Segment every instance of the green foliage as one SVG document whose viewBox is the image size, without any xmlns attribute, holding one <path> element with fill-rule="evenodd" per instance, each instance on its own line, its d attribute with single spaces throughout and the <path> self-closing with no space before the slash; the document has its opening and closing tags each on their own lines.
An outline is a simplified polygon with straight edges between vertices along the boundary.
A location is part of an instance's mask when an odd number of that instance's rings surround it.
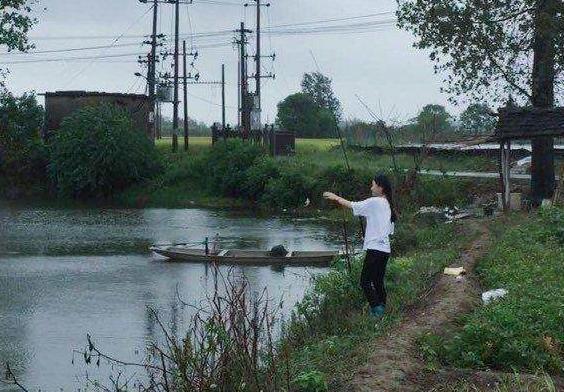
<svg viewBox="0 0 564 392">
<path fill-rule="evenodd" d="M 319 193 L 315 191 L 317 182 L 306 165 L 294 164 L 288 164 L 283 166 L 279 177 L 270 178 L 266 185 L 265 190 L 260 199 L 262 203 L 271 207 L 295 207 L 303 205 L 308 198 L 318 197 Z"/>
<path fill-rule="evenodd" d="M 323 373 L 316 371 L 307 371 L 299 374 L 292 382 L 293 386 L 297 392 L 324 392 L 328 391 L 328 387 L 327 382 Z"/>
<path fill-rule="evenodd" d="M 43 181 L 45 177 L 46 151 L 40 136 L 43 119 L 43 108 L 38 104 L 34 93 L 25 93 L 21 96 L 17 97 L 6 91 L 1 91 L 0 96 L 0 174 L 14 186 L 28 186 Z"/>
<path fill-rule="evenodd" d="M 468 106 L 460 116 L 460 127 L 461 131 L 464 135 L 473 136 L 493 133 L 496 123 L 496 117 L 492 113 L 491 109 L 487 105 L 475 103 Z"/>
<path fill-rule="evenodd" d="M 37 19 L 31 16 L 32 10 L 31 5 L 35 2 L 32 0 L 2 0 L 0 3 L 0 13 L 1 17 L 0 28 L 0 46 L 6 47 L 9 52 L 15 50 L 23 52 L 34 47 L 34 45 L 30 44 L 28 38 L 28 33 L 32 26 L 37 23 Z M 6 72 L 0 68 L 0 87 L 4 86 L 3 78 Z"/>
<path fill-rule="evenodd" d="M 290 95 L 278 104 L 278 112 L 276 121 L 279 126 L 289 131 L 295 132 L 297 137 L 309 137 L 313 138 L 326 137 L 333 137 L 335 132 L 336 123 L 332 115 L 328 109 L 318 106 L 312 97 L 304 93 L 296 93 Z"/>
<path fill-rule="evenodd" d="M 494 247 L 479 265 L 477 270 L 484 290 L 503 288 L 509 292 L 504 298 L 483 306 L 461 320 L 462 328 L 447 339 L 431 335 L 422 337 L 421 343 L 429 358 L 460 367 L 494 368 L 506 370 L 521 369 L 535 372 L 540 370 L 560 374 L 564 372 L 564 361 L 562 347 L 564 339 L 562 299 L 564 295 L 564 254 L 562 250 L 562 228 L 564 224 L 564 214 L 562 209 L 549 209 L 515 227 L 505 231 L 507 223 L 502 223 Z"/>
<path fill-rule="evenodd" d="M 278 162 L 270 156 L 261 156 L 246 172 L 246 177 L 242 184 L 241 191 L 242 196 L 255 201 L 260 199 L 268 185 L 269 181 L 273 181 L 281 176 L 281 168 Z"/>
<path fill-rule="evenodd" d="M 125 111 L 113 106 L 102 105 L 82 109 L 65 118 L 60 128 L 54 136 L 50 148 L 51 154 L 50 173 L 55 184 L 62 195 L 79 198 L 106 197 L 131 185 L 151 177 L 161 168 L 156 150 L 153 144 L 141 131 L 134 129 L 131 119 Z"/>
<path fill-rule="evenodd" d="M 331 79 L 319 72 L 313 72 L 309 73 L 305 73 L 301 83 L 302 92 L 312 98 L 316 105 L 320 108 L 327 109 L 334 118 L 339 119 L 341 115 L 341 105 L 338 99 L 334 94 L 331 83 L 332 83 Z"/>
<path fill-rule="evenodd" d="M 415 129 L 417 133 L 414 138 L 420 142 L 435 142 L 442 136 L 447 134 L 453 130 L 452 122 L 452 118 L 446 110 L 444 106 L 433 104 L 427 104 L 421 111 L 414 120 L 416 127 Z"/>
<path fill-rule="evenodd" d="M 460 206 L 469 203 L 473 194 L 472 190 L 476 188 L 476 182 L 471 179 L 464 179 L 452 177 L 422 176 L 418 178 L 418 183 L 412 194 L 400 201 L 400 204 L 404 203 L 427 206 Z"/>
<path fill-rule="evenodd" d="M 414 34 L 417 38 L 415 46 L 428 52 L 437 72 L 445 75 L 446 90 L 453 98 L 460 95 L 469 96 L 477 100 L 484 98 L 495 99 L 500 103 L 513 93 L 524 101 L 529 101 L 532 75 L 532 57 L 534 48 L 539 45 L 533 45 L 529 42 L 535 34 L 534 11 L 535 5 L 562 7 L 562 2 L 557 1 L 535 2 L 531 0 L 491 0 L 487 2 L 476 0 L 462 2 L 427 0 L 397 0 L 398 5 L 397 18 L 400 27 Z M 557 71 L 556 84 L 561 81 L 564 62 L 564 35 L 562 27 L 564 20 L 564 13 L 553 11 L 555 16 L 552 21 L 547 18 L 550 12 L 546 14 L 540 25 L 546 30 L 554 28 L 556 33 L 554 56 Z"/>
<path fill-rule="evenodd" d="M 265 154 L 264 150 L 259 146 L 239 140 L 229 140 L 231 141 L 217 143 L 214 148 L 203 154 L 200 159 L 200 166 L 198 166 L 200 178 L 204 179 L 210 190 L 221 193 L 221 195 L 235 197 L 242 197 L 257 192 L 249 186 L 247 171 Z"/>
<path fill-rule="evenodd" d="M 353 168 L 349 171 L 343 164 L 339 165 L 333 165 L 321 170 L 319 175 L 321 188 L 320 193 L 324 190 L 335 192 L 344 197 L 350 200 L 361 200 L 365 198 L 369 195 L 369 191 L 372 179 L 376 173 L 366 169 L 361 169 Z"/>
<path fill-rule="evenodd" d="M 206 123 L 202 122 L 189 118 L 188 120 L 189 136 L 192 137 L 207 136 L 211 136 L 211 129 Z M 161 136 L 165 137 L 172 136 L 173 126 L 172 120 L 168 119 L 164 119 L 162 122 Z M 180 132 L 183 133 L 183 128 Z"/>
</svg>

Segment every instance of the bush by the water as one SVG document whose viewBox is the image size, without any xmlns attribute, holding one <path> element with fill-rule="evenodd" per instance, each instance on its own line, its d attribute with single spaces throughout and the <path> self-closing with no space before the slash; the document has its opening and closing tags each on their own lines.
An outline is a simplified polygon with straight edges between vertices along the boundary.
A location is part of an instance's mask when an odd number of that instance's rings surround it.
<svg viewBox="0 0 564 392">
<path fill-rule="evenodd" d="M 503 298 L 480 308 L 461 320 L 462 328 L 449 339 L 431 334 L 422 337 L 421 344 L 428 357 L 458 367 L 492 368 L 506 370 L 523 369 L 534 372 L 540 370 L 558 374 L 564 373 L 564 329 L 562 325 L 564 321 L 563 301 L 564 297 L 564 251 L 564 209 L 551 208 L 540 212 L 539 216 L 529 218 L 525 223 L 506 231 L 506 223 L 497 227 L 496 244 L 477 268 L 483 290 L 505 288 L 509 293 Z"/>
<path fill-rule="evenodd" d="M 46 171 L 46 150 L 41 139 L 40 133 L 43 121 L 43 108 L 38 104 L 34 93 L 25 93 L 21 96 L 17 97 L 6 91 L 1 91 L 0 96 L 0 176 L 5 183 L 6 188 L 28 188 L 44 182 Z"/>
<path fill-rule="evenodd" d="M 53 138 L 50 148 L 51 155 L 50 174 L 61 195 L 81 198 L 106 197 L 133 184 L 149 178 L 157 172 L 160 166 L 159 159 L 155 147 L 148 137 L 141 130 L 135 129 L 129 115 L 117 106 L 101 105 L 81 109 L 65 119 Z"/>
</svg>

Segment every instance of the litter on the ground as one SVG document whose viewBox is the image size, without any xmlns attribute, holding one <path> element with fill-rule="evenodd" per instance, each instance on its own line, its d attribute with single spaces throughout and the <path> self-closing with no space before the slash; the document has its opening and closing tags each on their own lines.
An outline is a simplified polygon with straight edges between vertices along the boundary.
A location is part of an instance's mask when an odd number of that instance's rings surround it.
<svg viewBox="0 0 564 392">
<path fill-rule="evenodd" d="M 507 290 L 503 289 L 493 289 L 495 290 L 490 290 L 483 293 L 482 294 L 482 299 L 484 303 L 484 304 L 488 304 L 492 301 L 496 299 L 504 297 L 507 293 Z"/>
<path fill-rule="evenodd" d="M 450 223 L 454 221 L 474 216 L 476 214 L 472 211 L 468 210 L 462 210 L 457 207 L 456 206 L 452 208 L 448 207 L 440 208 L 432 206 L 428 207 L 424 206 L 418 210 L 417 215 L 433 215 L 440 218 L 446 223 Z"/>
<path fill-rule="evenodd" d="M 464 267 L 457 267 L 449 268 L 451 267 L 446 267 L 444 270 L 444 274 L 449 275 L 458 276 L 466 273 Z"/>
</svg>

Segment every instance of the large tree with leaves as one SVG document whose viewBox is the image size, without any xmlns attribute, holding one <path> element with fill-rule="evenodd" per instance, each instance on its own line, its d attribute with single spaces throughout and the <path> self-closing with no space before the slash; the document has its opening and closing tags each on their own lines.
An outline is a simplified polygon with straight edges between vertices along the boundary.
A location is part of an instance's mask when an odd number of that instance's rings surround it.
<svg viewBox="0 0 564 392">
<path fill-rule="evenodd" d="M 496 120 L 492 113 L 491 109 L 487 105 L 479 103 L 473 103 L 466 108 L 460 115 L 460 130 L 462 134 L 469 136 L 488 135 L 492 133 L 495 127 Z"/>
<path fill-rule="evenodd" d="M 564 84 L 564 6 L 561 0 L 466 0 L 462 1 L 440 0 L 397 0 L 399 5 L 397 13 L 399 26 L 413 33 L 418 38 L 414 46 L 430 51 L 430 57 L 435 63 L 435 70 L 445 75 L 445 89 L 454 99 L 463 94 L 474 99 L 500 103 L 504 101 L 511 95 L 521 104 L 541 108 L 552 107 Z M 551 196 L 554 188 L 553 138 L 538 138 L 533 140 L 532 186 L 533 196 L 537 199 Z"/>
<path fill-rule="evenodd" d="M 24 52 L 33 47 L 28 40 L 28 33 L 37 20 L 31 14 L 32 10 L 31 6 L 37 1 L 31 0 L 0 0 L 0 48 L 5 48 L 9 52 L 15 50 Z M 1 73 L 7 71 L 0 69 Z M 2 82 L 2 78 L 0 78 L 0 85 Z"/>
<path fill-rule="evenodd" d="M 296 93 L 290 95 L 278 103 L 278 112 L 276 122 L 280 127 L 293 132 L 299 137 L 313 138 L 328 137 L 334 137 L 334 132 L 336 128 L 335 118 L 327 108 L 319 107 L 309 95 L 302 93 Z"/>
<path fill-rule="evenodd" d="M 301 83 L 302 92 L 310 96 L 317 106 L 328 110 L 333 114 L 336 119 L 340 119 L 341 113 L 341 105 L 332 88 L 332 80 L 328 77 L 319 72 L 313 72 L 309 73 L 305 73 Z"/>
</svg>

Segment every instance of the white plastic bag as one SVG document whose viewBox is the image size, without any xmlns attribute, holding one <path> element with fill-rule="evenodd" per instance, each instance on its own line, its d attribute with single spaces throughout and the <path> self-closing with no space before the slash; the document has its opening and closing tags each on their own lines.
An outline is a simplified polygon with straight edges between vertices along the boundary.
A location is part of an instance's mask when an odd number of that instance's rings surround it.
<svg viewBox="0 0 564 392">
<path fill-rule="evenodd" d="M 504 297 L 507 293 L 507 290 L 503 289 L 497 289 L 493 290 L 490 290 L 483 293 L 482 294 L 482 298 L 483 302 L 487 305 L 488 304 L 492 301 L 496 299 Z"/>
</svg>

